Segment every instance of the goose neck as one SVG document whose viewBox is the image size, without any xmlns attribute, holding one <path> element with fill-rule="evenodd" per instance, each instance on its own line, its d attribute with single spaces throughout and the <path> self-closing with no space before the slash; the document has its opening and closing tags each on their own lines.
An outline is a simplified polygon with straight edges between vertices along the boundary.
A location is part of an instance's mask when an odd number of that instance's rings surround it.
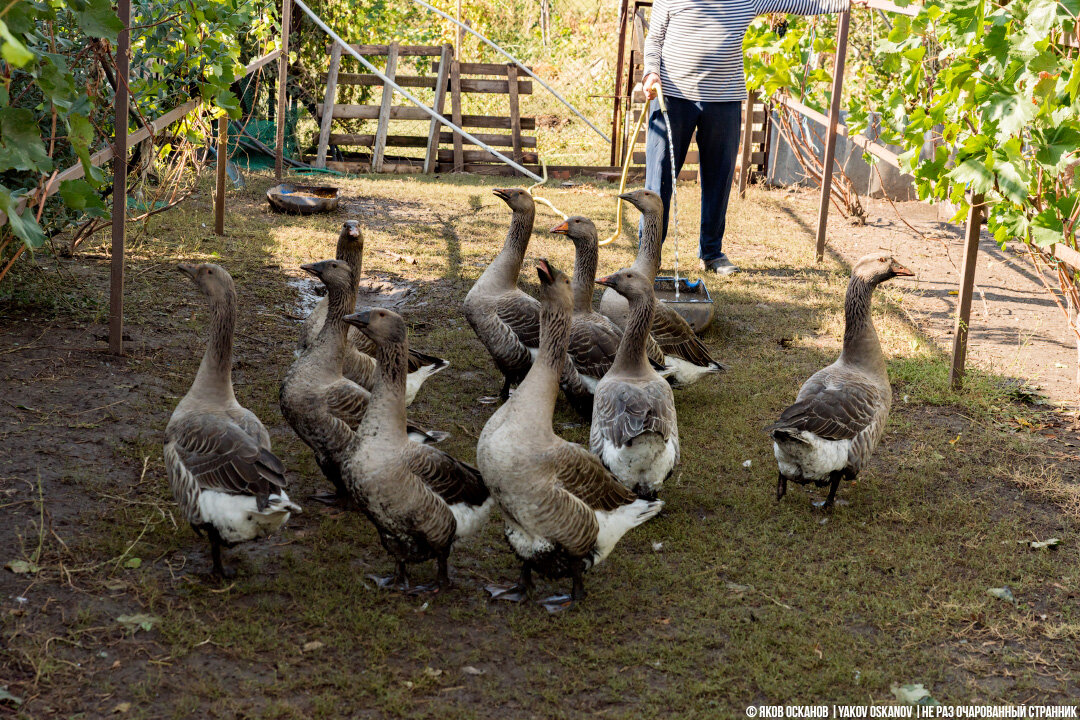
<svg viewBox="0 0 1080 720">
<path fill-rule="evenodd" d="M 362 422 L 365 427 L 377 427 L 381 434 L 397 437 L 403 440 L 407 438 L 406 421 L 406 380 L 408 369 L 408 352 L 407 341 L 378 343 L 376 351 L 377 371 L 371 394 L 369 405 Z"/>
<path fill-rule="evenodd" d="M 490 269 L 493 277 L 515 285 L 523 263 L 534 224 L 535 214 L 535 207 L 527 210 L 514 211 L 503 248 L 499 254 L 491 264 Z"/>
<path fill-rule="evenodd" d="M 346 262 L 350 268 L 354 287 L 359 283 L 362 271 L 363 243 L 362 238 L 353 239 L 348 236 L 343 234 L 339 239 L 336 251 L 336 259 Z"/>
<path fill-rule="evenodd" d="M 658 213 L 645 211 L 642 215 L 642 225 L 638 251 L 632 268 L 651 278 L 655 278 L 660 266 L 662 242 L 661 237 L 661 219 Z"/>
<path fill-rule="evenodd" d="M 654 311 L 654 298 L 647 295 L 638 295 L 629 300 L 628 316 L 623 336 L 618 347 L 612 370 L 626 373 L 644 373 L 649 366 L 646 346 L 648 336 L 651 328 Z"/>
<path fill-rule="evenodd" d="M 871 310 L 871 301 L 875 285 L 854 276 L 849 283 L 845 299 L 845 329 L 841 359 L 848 364 L 860 366 L 884 374 L 885 364 L 878 337 L 872 321 Z"/>
<path fill-rule="evenodd" d="M 518 406 L 526 409 L 525 418 L 533 424 L 550 428 L 569 341 L 571 326 L 571 316 L 567 308 L 554 308 L 546 302 L 541 312 L 541 331 L 538 355 L 526 377 L 519 386 L 512 399 Z"/>
<path fill-rule="evenodd" d="M 209 399 L 231 401 L 235 400 L 231 380 L 233 338 L 237 313 L 235 289 L 227 288 L 224 298 L 211 301 L 211 319 L 209 341 L 191 390 L 196 395 Z"/>
<path fill-rule="evenodd" d="M 598 261 L 598 247 L 594 238 L 591 242 L 587 241 L 582 242 L 576 247 L 575 262 L 572 283 L 572 288 L 574 300 L 574 313 L 585 313 L 593 311 L 594 284 Z"/>
</svg>

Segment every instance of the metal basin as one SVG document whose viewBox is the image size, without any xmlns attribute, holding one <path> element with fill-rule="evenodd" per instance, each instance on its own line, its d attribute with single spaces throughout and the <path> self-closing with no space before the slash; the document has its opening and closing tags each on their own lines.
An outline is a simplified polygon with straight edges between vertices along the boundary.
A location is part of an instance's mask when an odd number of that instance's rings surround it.
<svg viewBox="0 0 1080 720">
<path fill-rule="evenodd" d="M 698 335 L 705 332 L 711 324 L 715 315 L 715 306 L 702 279 L 694 282 L 680 276 L 678 300 L 675 291 L 675 279 L 671 276 L 656 276 L 654 289 L 657 299 L 677 311 Z"/>
<path fill-rule="evenodd" d="M 340 200 L 340 188 L 328 186 L 299 185 L 291 183 L 283 183 L 268 189 L 267 194 L 268 201 L 275 211 L 304 215 L 331 212 L 337 208 Z"/>
</svg>

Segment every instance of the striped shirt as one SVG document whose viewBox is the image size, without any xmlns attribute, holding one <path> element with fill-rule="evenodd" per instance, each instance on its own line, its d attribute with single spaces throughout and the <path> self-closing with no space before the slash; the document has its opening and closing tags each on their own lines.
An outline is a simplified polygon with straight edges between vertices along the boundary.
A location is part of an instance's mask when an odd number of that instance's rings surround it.
<svg viewBox="0 0 1080 720">
<path fill-rule="evenodd" d="M 849 9 L 849 0 L 655 0 L 650 20 L 650 27 L 645 46 L 645 74 L 656 73 L 660 76 L 664 95 L 699 101 L 741 101 L 747 97 L 742 46 L 744 35 L 755 17 L 768 13 L 788 13 L 802 15 L 816 15 L 843 11 Z"/>
</svg>

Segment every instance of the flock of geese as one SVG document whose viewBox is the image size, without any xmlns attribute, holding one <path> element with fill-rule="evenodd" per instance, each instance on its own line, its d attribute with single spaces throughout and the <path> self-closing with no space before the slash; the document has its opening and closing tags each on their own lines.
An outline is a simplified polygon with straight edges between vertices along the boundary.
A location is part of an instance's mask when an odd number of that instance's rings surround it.
<svg viewBox="0 0 1080 720">
<path fill-rule="evenodd" d="M 496 504 L 505 522 L 505 536 L 522 566 L 517 585 L 487 587 L 495 599 L 523 602 L 533 589 L 533 571 L 547 578 L 571 578 L 572 592 L 540 601 L 550 612 L 562 611 L 584 596 L 583 575 L 611 552 L 624 533 L 658 515 L 664 503 L 657 497 L 681 457 L 673 388 L 714 377 L 723 368 L 677 311 L 655 300 L 653 285 L 660 264 L 662 203 L 657 195 L 644 189 L 619 196 L 643 213 L 638 253 L 632 266 L 597 280 L 598 236 L 591 220 L 573 216 L 550 231 L 572 239 L 576 253 L 572 280 L 546 260 L 538 260 L 539 300 L 517 287 L 535 217 L 533 198 L 523 189 L 496 189 L 513 212 L 504 247 L 464 298 L 464 315 L 503 376 L 502 404 L 487 422 L 478 440 L 476 468 L 435 447 L 444 435 L 410 424 L 406 410 L 425 380 L 449 365 L 445 360 L 411 350 L 403 317 L 385 308 L 355 309 L 363 252 L 362 230 L 354 220 L 343 223 L 335 258 L 301 266 L 325 285 L 327 293 L 303 324 L 296 359 L 281 384 L 279 399 L 284 418 L 310 449 L 334 492 L 313 498 L 359 510 L 372 522 L 397 571 L 377 583 L 409 593 L 436 591 L 450 585 L 448 558 L 456 540 L 477 533 Z M 165 430 L 164 455 L 171 490 L 191 528 L 210 541 L 214 575 L 226 576 L 220 549 L 271 534 L 302 509 L 286 494 L 285 466 L 273 452 L 264 424 L 236 401 L 230 376 L 237 293 L 229 273 L 215 264 L 179 265 L 210 302 L 210 337 L 196 376 Z M 843 352 L 837 361 L 816 373 L 803 385 L 794 404 L 769 428 L 779 469 L 777 500 L 785 494 L 788 481 L 830 486 L 826 507 L 832 506 L 840 482 L 855 478 L 880 441 L 892 399 L 883 355 L 870 315 L 870 295 L 881 281 L 912 273 L 885 254 L 872 254 L 856 263 L 846 295 Z M 574 409 L 591 420 L 589 449 L 561 438 L 553 430 L 552 417 L 560 389 Z M 409 585 L 408 564 L 436 560 L 437 576 L 434 585 Z M 605 287 L 598 311 L 594 304 L 594 285 Z"/>
</svg>

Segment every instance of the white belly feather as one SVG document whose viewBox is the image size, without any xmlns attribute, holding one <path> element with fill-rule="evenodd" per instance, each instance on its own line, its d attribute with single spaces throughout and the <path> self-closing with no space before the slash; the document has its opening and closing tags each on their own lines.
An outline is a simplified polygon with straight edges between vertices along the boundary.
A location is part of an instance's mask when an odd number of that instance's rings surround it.
<svg viewBox="0 0 1080 720">
<path fill-rule="evenodd" d="M 455 539 L 473 535 L 485 524 L 494 503 L 494 498 L 489 496 L 481 506 L 477 506 L 465 503 L 457 503 L 449 506 L 456 522 L 456 528 Z"/>
<path fill-rule="evenodd" d="M 848 465 L 852 439 L 834 440 L 823 439 L 808 431 L 802 431 L 798 434 L 806 443 L 794 441 L 781 443 L 774 442 L 774 452 L 780 472 L 789 477 L 802 478 L 809 481 L 826 480 L 831 473 L 844 469 Z"/>
<path fill-rule="evenodd" d="M 261 512 L 257 507 L 256 498 L 249 495 L 239 495 L 210 490 L 201 490 L 198 497 L 199 512 L 203 521 L 212 524 L 226 542 L 232 543 L 250 540 L 267 536 L 279 529 L 291 516 L 291 510 L 296 508 L 284 491 L 269 496 L 269 506 Z"/>
<path fill-rule="evenodd" d="M 677 453 L 676 439 L 673 437 L 666 441 L 658 433 L 650 432 L 635 437 L 631 445 L 618 447 L 607 439 L 603 440 L 598 454 L 606 467 L 628 488 L 635 491 L 659 491 L 675 464 Z"/>
</svg>

